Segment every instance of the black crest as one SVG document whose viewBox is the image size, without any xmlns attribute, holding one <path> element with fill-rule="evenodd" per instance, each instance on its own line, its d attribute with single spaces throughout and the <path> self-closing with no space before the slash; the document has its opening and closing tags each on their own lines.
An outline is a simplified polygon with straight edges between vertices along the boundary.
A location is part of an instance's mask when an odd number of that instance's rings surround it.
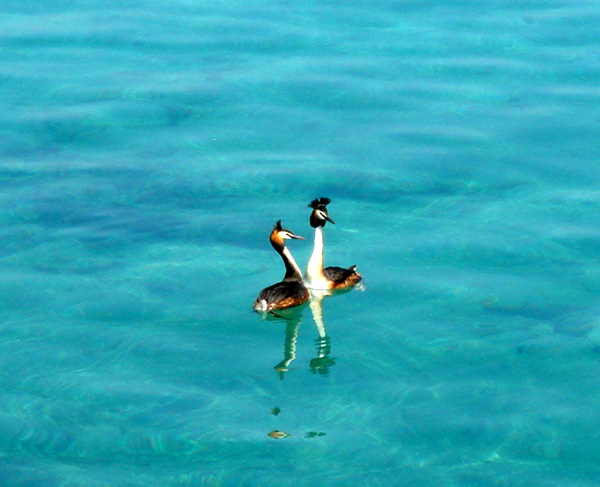
<svg viewBox="0 0 600 487">
<path fill-rule="evenodd" d="M 276 230 L 281 231 L 282 229 L 281 220 L 278 220 L 276 223 L 275 228 Z"/>
<path fill-rule="evenodd" d="M 321 197 L 320 199 L 318 198 L 314 199 L 308 206 L 311 208 L 315 209 L 320 207 L 321 208 L 325 208 L 331 201 L 329 198 L 325 197 Z"/>
</svg>

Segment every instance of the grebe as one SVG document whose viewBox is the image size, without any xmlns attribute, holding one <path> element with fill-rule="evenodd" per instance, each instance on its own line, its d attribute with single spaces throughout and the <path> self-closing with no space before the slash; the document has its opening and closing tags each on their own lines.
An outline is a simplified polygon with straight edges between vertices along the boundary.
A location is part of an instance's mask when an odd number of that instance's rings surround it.
<svg viewBox="0 0 600 487">
<path fill-rule="evenodd" d="M 314 248 L 308 263 L 306 274 L 306 278 L 307 286 L 312 289 L 337 289 L 348 288 L 356 285 L 362 280 L 362 276 L 356 272 L 356 266 L 354 265 L 348 268 L 334 267 L 323 268 L 323 228 L 327 222 L 334 224 L 336 223 L 328 216 L 327 206 L 330 202 L 329 198 L 323 197 L 319 199 L 314 199 L 308 206 L 313 209 L 310 218 L 310 224 L 315 230 Z"/>
<path fill-rule="evenodd" d="M 290 308 L 304 303 L 308 301 L 310 297 L 310 293 L 303 282 L 301 271 L 284 242 L 285 239 L 305 239 L 281 227 L 281 220 L 278 220 L 270 236 L 270 241 L 272 246 L 280 255 L 283 260 L 285 266 L 286 272 L 283 280 L 262 290 L 255 301 L 253 307 L 256 312 L 268 312 Z"/>
</svg>

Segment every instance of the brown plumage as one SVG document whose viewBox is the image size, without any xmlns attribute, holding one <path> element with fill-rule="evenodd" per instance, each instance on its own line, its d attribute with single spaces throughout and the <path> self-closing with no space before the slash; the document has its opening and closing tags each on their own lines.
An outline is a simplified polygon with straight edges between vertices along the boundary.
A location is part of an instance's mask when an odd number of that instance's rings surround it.
<svg viewBox="0 0 600 487">
<path fill-rule="evenodd" d="M 338 289 L 350 287 L 357 285 L 362 280 L 362 276 L 356 272 L 356 266 L 354 265 L 347 269 L 339 267 L 328 267 L 322 270 L 325 277 L 330 283 L 329 289 Z"/>
<path fill-rule="evenodd" d="M 271 244 L 281 257 L 284 263 L 286 271 L 283 280 L 277 283 L 263 289 L 259 294 L 253 305 L 253 309 L 258 312 L 268 312 L 285 309 L 300 305 L 308 301 L 310 297 L 310 293 L 303 282 L 301 272 L 293 257 L 285 245 L 285 239 L 303 239 L 303 238 L 281 227 L 281 221 L 278 221 L 270 235 L 270 240 Z"/>
<path fill-rule="evenodd" d="M 301 281 L 293 280 L 283 280 L 264 289 L 260 292 L 254 303 L 254 309 L 257 311 L 265 311 L 269 312 L 273 310 L 280 310 L 289 308 L 300 305 L 308 301 L 310 294 L 308 290 Z"/>
</svg>

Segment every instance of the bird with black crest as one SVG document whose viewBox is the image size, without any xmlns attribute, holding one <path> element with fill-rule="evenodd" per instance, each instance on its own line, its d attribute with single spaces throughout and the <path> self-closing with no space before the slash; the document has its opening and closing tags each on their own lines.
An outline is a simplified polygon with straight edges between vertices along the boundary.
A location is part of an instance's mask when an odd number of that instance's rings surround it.
<svg viewBox="0 0 600 487">
<path fill-rule="evenodd" d="M 311 256 L 308 263 L 305 279 L 306 285 L 311 289 L 344 289 L 353 287 L 362 281 L 362 276 L 357 272 L 355 265 L 345 268 L 332 266 L 324 268 L 323 263 L 324 245 L 323 230 L 327 222 L 334 224 L 336 223 L 329 217 L 327 207 L 331 202 L 330 198 L 322 197 L 313 200 L 308 206 L 312 209 L 309 222 L 311 226 L 315 229 L 314 246 Z"/>
<path fill-rule="evenodd" d="M 278 220 L 270 235 L 270 242 L 273 247 L 281 257 L 284 263 L 285 269 L 285 274 L 283 280 L 265 288 L 260 292 L 253 305 L 253 309 L 258 312 L 266 313 L 298 306 L 308 301 L 310 297 L 310 293 L 304 284 L 301 271 L 299 267 L 285 243 L 285 239 L 299 239 L 303 240 L 304 238 L 282 227 L 281 220 Z"/>
</svg>

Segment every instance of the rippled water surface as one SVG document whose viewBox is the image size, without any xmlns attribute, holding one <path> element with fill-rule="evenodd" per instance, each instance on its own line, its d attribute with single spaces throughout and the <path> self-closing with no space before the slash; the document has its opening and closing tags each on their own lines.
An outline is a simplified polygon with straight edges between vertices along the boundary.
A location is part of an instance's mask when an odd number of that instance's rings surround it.
<svg viewBox="0 0 600 487">
<path fill-rule="evenodd" d="M 345 486 L 596 486 L 600 473 L 600 264 L 600 3 L 592 0 L 391 1 L 224 1 L 26 2 L 7 0 L 0 21 L 0 478 L 6 487 Z M 328 265 L 358 264 L 366 289 L 329 297 L 284 316 L 265 320 L 250 310 L 258 290 L 283 278 L 283 266 L 266 239 L 276 219 L 308 240 L 288 243 L 303 268 L 313 246 L 307 203 L 319 195 L 333 199 L 328 211 L 337 224 L 325 227 L 325 258 Z M 274 430 L 290 435 L 278 440 L 267 435 Z"/>
</svg>

